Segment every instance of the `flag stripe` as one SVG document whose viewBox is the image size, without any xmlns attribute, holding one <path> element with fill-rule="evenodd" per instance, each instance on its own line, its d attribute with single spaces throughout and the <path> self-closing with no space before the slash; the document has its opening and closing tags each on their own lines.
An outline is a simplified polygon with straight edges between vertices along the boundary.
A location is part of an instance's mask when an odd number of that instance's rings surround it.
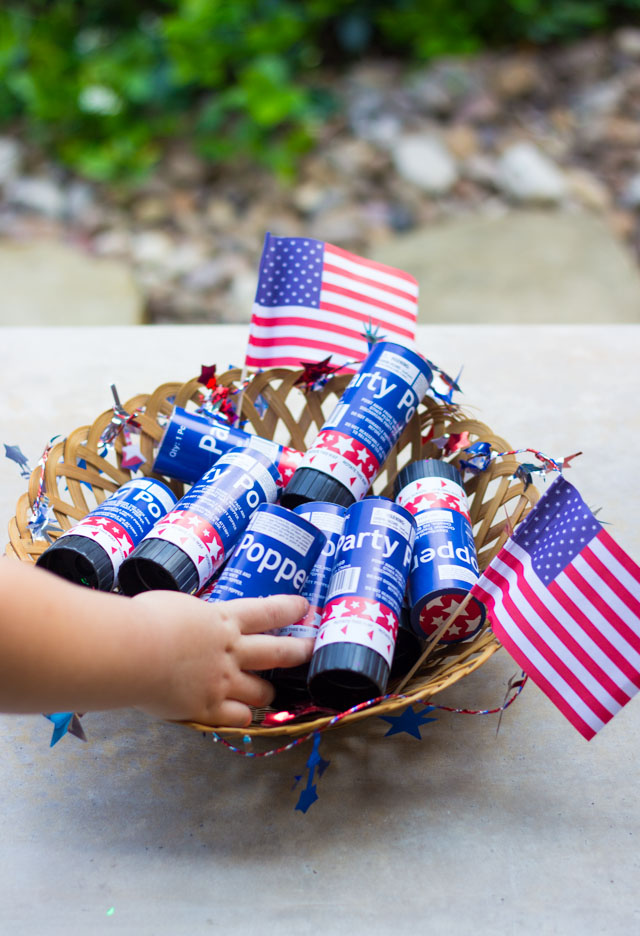
<svg viewBox="0 0 640 936">
<path fill-rule="evenodd" d="M 581 552 L 581 557 L 597 575 L 600 581 L 605 584 L 610 593 L 619 598 L 622 603 L 626 606 L 634 617 L 640 617 L 640 602 L 630 593 L 616 574 L 604 564 L 598 552 L 588 547 Z M 613 563 L 613 557 L 607 557 L 608 562 Z"/>
<path fill-rule="evenodd" d="M 406 290 L 417 297 L 419 288 L 416 278 L 406 272 L 369 259 L 354 255 L 347 251 L 326 242 L 324 248 L 324 263 L 328 262 L 327 258 L 331 257 L 331 263 L 355 274 L 363 274 L 368 270 L 371 276 L 381 283 L 397 288 Z"/>
<path fill-rule="evenodd" d="M 343 351 L 350 349 L 355 352 L 360 350 L 360 342 L 350 329 L 322 329 L 315 325 L 309 326 L 301 320 L 294 319 L 289 321 L 280 322 L 276 325 L 256 325 L 252 331 L 253 346 L 266 348 L 276 346 L 289 338 L 292 324 L 296 326 L 296 334 L 295 343 L 302 345 L 304 341 L 315 342 L 321 338 L 332 342 L 335 347 Z"/>
<path fill-rule="evenodd" d="M 399 298 L 383 290 L 366 285 L 354 289 L 354 279 L 329 273 L 328 275 L 325 268 L 322 279 L 323 291 L 340 296 L 352 297 L 356 299 L 365 297 L 367 304 L 395 313 L 411 321 L 415 321 L 417 312 L 415 300 Z"/>
<path fill-rule="evenodd" d="M 415 326 L 415 316 L 407 318 L 396 315 L 394 309 L 389 307 L 385 310 L 381 308 L 379 304 L 358 299 L 356 294 L 348 295 L 344 293 L 323 289 L 321 291 L 319 308 L 342 313 L 354 317 L 359 317 L 361 321 L 368 321 L 378 310 L 387 312 L 382 318 L 382 322 L 385 328 L 398 327 L 407 328 L 412 322 Z"/>
<path fill-rule="evenodd" d="M 627 680 L 633 684 L 636 688 L 640 688 L 640 657 L 609 621 L 593 609 L 579 591 L 572 584 L 568 578 L 562 576 L 549 586 L 549 593 L 580 626 L 621 671 Z M 584 605 L 589 611 L 589 615 L 585 613 L 580 605 Z"/>
<path fill-rule="evenodd" d="M 591 712 L 555 672 L 550 671 L 543 656 L 518 633 L 516 641 L 505 628 L 499 615 L 506 610 L 503 603 L 504 597 L 499 586 L 500 600 L 499 604 L 495 601 L 492 592 L 488 592 L 477 583 L 473 586 L 472 594 L 482 599 L 487 606 L 494 632 L 506 650 L 586 740 L 590 740 L 604 724 Z M 494 587 L 492 583 L 484 579 L 490 588 Z M 578 709 L 582 711 L 585 717 L 579 714 Z M 569 700 L 575 701 L 573 708 Z M 507 622 L 511 623 L 507 615 Z"/>
<path fill-rule="evenodd" d="M 317 348 L 321 349 L 328 353 L 334 352 L 341 353 L 351 349 L 352 342 L 344 340 L 339 344 L 331 342 L 330 340 L 324 341 L 319 340 L 315 335 L 311 337 L 305 337 L 301 333 L 296 336 L 295 344 L 291 344 L 291 347 L 297 347 L 302 350 Z M 280 336 L 276 335 L 271 338 L 264 338 L 254 337 L 252 346 L 256 351 L 260 348 L 280 348 L 282 345 L 282 341 L 287 335 L 287 330 L 282 328 Z"/>
<path fill-rule="evenodd" d="M 600 697 L 600 688 L 620 706 L 625 705 L 631 697 L 620 686 L 621 677 L 626 684 L 626 678 L 581 628 L 575 621 L 568 621 L 565 616 L 566 628 L 561 622 L 562 608 L 550 600 L 549 592 L 532 571 L 525 569 L 525 564 L 531 564 L 528 555 L 514 544 L 510 544 L 500 557 L 516 573 L 514 600 L 519 603 L 515 595 L 522 596 L 528 601 L 538 618 L 534 623 L 539 636 L 562 657 L 563 661 L 574 667 L 572 671 L 589 687 L 596 697 Z M 608 709 L 610 704 L 604 696 L 599 699 Z M 542 600 L 536 589 L 537 584 L 545 594 Z M 580 636 L 582 644 L 575 637 L 576 631 Z M 517 550 L 516 555 L 512 555 L 511 549 Z"/>
<path fill-rule="evenodd" d="M 414 314 L 417 307 L 416 296 L 401 289 L 388 285 L 384 285 L 368 277 L 351 273 L 346 275 L 340 268 L 326 262 L 323 266 L 323 282 L 342 287 L 349 288 L 350 284 L 358 283 L 360 287 L 359 291 L 362 295 L 366 295 L 386 301 L 398 300 L 396 306 Z"/>
<path fill-rule="evenodd" d="M 269 308 L 254 304 L 252 323 L 256 322 L 265 327 L 282 324 L 281 319 L 294 320 L 305 324 L 305 326 L 325 329 L 334 326 L 346 328 L 351 328 L 362 344 L 362 326 L 368 324 L 370 320 L 372 325 L 381 327 L 386 332 L 402 334 L 413 340 L 414 330 L 407 327 L 407 321 L 378 316 L 374 313 L 367 314 L 351 310 L 334 312 L 331 308 L 323 308 L 319 309 L 300 306 L 280 306 Z M 291 336 L 295 338 L 294 331 Z"/>
<path fill-rule="evenodd" d="M 525 581 L 522 575 L 522 563 L 515 559 L 514 565 L 520 566 L 515 569 L 494 559 L 495 563 L 487 571 L 490 579 L 498 573 L 506 584 L 512 615 L 521 635 L 543 656 L 547 663 L 582 700 L 603 723 L 620 709 L 620 704 L 611 698 L 579 661 L 568 652 L 556 635 L 539 617 L 524 597 L 523 588 Z"/>
<path fill-rule="evenodd" d="M 614 596 L 606 596 L 607 588 L 599 583 L 599 588 L 595 589 L 585 577 L 576 560 L 573 566 L 567 567 L 565 573 L 570 580 L 586 598 L 589 604 L 593 607 L 604 617 L 613 623 L 631 645 L 637 648 L 640 644 L 638 634 L 633 630 L 634 620 L 622 602 L 617 601 Z"/>
<path fill-rule="evenodd" d="M 635 582 L 637 586 L 640 586 L 640 567 L 624 552 L 607 531 L 603 529 L 599 534 L 597 538 L 600 543 L 624 570 L 625 573 Z M 632 586 L 626 585 L 631 590 Z"/>
</svg>

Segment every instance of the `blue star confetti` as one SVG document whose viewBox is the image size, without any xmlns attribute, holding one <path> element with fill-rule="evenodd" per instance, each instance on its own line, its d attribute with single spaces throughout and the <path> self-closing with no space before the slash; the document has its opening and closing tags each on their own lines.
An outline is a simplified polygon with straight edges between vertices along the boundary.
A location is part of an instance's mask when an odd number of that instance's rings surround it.
<svg viewBox="0 0 640 936">
<path fill-rule="evenodd" d="M 379 716 L 382 720 L 387 722 L 391 725 L 390 729 L 386 732 L 385 737 L 402 733 L 407 733 L 419 740 L 423 740 L 420 731 L 420 727 L 437 720 L 428 716 L 429 713 L 433 711 L 435 707 L 431 706 L 427 706 L 420 711 L 416 712 L 412 706 L 408 706 L 399 716 Z"/>
<path fill-rule="evenodd" d="M 87 739 L 77 714 L 73 712 L 67 712 L 65 713 L 55 713 L 45 714 L 46 718 L 53 723 L 54 728 L 50 744 L 50 748 L 59 742 L 67 733 L 71 734 L 86 742 Z"/>
<path fill-rule="evenodd" d="M 320 732 L 315 732 L 312 751 L 307 761 L 306 765 L 309 771 L 306 785 L 301 792 L 297 803 L 294 809 L 306 813 L 309 808 L 318 798 L 317 790 L 314 781 L 315 774 L 317 769 L 318 776 L 321 777 L 331 762 L 323 759 L 319 753 L 319 747 L 321 739 Z M 295 787 L 301 777 L 296 777 Z"/>
<path fill-rule="evenodd" d="M 8 445 L 4 442 L 5 452 L 5 456 L 11 460 L 15 461 L 19 465 L 21 477 L 28 478 L 30 477 L 31 471 L 27 457 L 22 452 L 19 446 L 15 445 Z"/>
</svg>

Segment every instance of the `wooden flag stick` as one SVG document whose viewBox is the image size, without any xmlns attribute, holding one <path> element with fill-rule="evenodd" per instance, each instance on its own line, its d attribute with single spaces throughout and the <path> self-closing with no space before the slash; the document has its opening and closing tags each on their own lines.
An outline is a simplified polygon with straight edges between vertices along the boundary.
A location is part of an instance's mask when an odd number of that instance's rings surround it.
<svg viewBox="0 0 640 936">
<path fill-rule="evenodd" d="M 458 616 L 467 606 L 471 598 L 471 592 L 469 592 L 448 618 L 443 622 L 431 636 L 421 656 L 393 692 L 398 695 L 420 667 L 430 655 L 436 645 L 443 635 Z"/>
</svg>

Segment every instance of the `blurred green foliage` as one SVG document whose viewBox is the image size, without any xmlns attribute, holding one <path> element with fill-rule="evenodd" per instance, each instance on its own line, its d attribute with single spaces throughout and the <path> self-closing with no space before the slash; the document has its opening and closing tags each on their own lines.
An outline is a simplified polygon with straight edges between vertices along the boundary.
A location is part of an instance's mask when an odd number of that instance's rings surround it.
<svg viewBox="0 0 640 936">
<path fill-rule="evenodd" d="M 367 52 L 394 55 L 419 63 L 438 55 L 470 53 L 484 47 L 571 39 L 633 19 L 640 11 L 640 0 L 460 0 L 202 0 L 16 0 L 6 0 L 0 11 L 0 122 L 6 126 L 20 124 L 28 137 L 81 174 L 100 180 L 140 177 L 157 161 L 166 140 L 186 138 L 211 162 L 262 162 L 284 175 L 292 171 L 297 157 L 311 144 L 316 127 L 337 105 L 314 79 L 318 65 L 340 66 Z"/>
</svg>

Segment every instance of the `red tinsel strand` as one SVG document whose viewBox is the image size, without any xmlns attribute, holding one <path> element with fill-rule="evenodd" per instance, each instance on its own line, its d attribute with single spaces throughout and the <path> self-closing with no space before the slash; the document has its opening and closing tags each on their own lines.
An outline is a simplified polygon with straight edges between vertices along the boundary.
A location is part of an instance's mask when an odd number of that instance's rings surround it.
<svg viewBox="0 0 640 936">
<path fill-rule="evenodd" d="M 391 693 L 387 695 L 366 701 L 336 715 L 323 727 L 309 732 L 278 748 L 263 752 L 254 752 L 237 747 L 215 732 L 211 734 L 214 742 L 220 742 L 231 751 L 244 757 L 255 758 L 267 757 L 286 752 L 311 739 L 315 734 L 327 730 L 342 720 L 348 715 L 364 710 L 378 703 L 392 699 L 403 700 L 406 696 L 395 696 Z M 522 691 L 528 679 L 527 675 L 523 673 L 523 677 L 512 696 L 501 706 L 493 709 L 475 710 L 456 708 L 428 703 L 430 708 L 443 710 L 455 714 L 482 715 L 501 713 L 511 705 Z"/>
</svg>

